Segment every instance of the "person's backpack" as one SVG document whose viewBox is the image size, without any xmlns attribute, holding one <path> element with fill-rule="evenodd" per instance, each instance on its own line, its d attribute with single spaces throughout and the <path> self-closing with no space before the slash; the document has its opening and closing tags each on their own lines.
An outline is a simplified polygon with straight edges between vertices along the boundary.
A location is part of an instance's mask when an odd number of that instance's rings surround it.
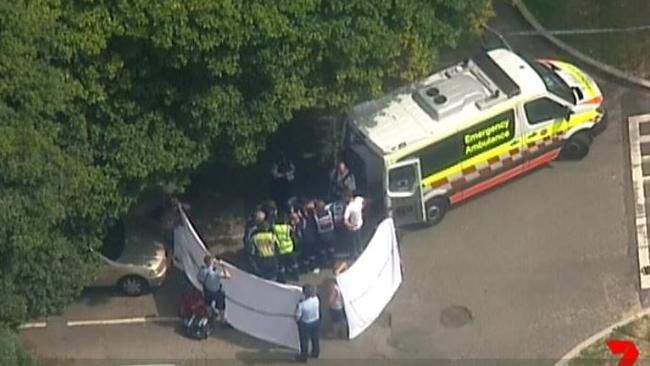
<svg viewBox="0 0 650 366">
<path fill-rule="evenodd" d="M 210 321 L 209 317 L 205 316 L 195 315 L 191 315 L 190 317 L 184 320 L 184 325 L 187 336 L 193 339 L 202 340 L 207 339 L 211 334 L 213 330 L 212 326 L 212 322 Z"/>
</svg>

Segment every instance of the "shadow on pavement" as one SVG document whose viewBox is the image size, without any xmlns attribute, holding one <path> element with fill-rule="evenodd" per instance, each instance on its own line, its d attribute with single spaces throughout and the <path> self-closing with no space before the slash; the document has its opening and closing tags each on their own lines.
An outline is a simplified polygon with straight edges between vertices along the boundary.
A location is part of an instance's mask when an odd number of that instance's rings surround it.
<svg viewBox="0 0 650 366">
<path fill-rule="evenodd" d="M 175 268 L 171 268 L 167 278 L 162 287 L 153 291 L 153 297 L 157 315 L 164 317 L 173 317 L 178 315 L 178 308 L 181 295 L 191 286 L 182 272 Z"/>
<path fill-rule="evenodd" d="M 252 350 L 269 351 L 272 346 L 268 343 L 259 340 L 245 334 L 233 328 L 227 328 L 219 325 L 213 332 L 208 339 L 204 341 L 198 340 L 193 340 L 187 336 L 184 331 L 182 321 L 170 323 L 158 323 L 155 326 L 173 331 L 177 335 L 186 339 L 198 342 L 209 342 L 212 340 L 218 340 L 235 347 Z"/>
<path fill-rule="evenodd" d="M 85 288 L 82 292 L 77 302 L 78 302 L 91 307 L 100 306 L 107 304 L 111 298 L 120 297 L 125 296 L 116 288 Z"/>
<path fill-rule="evenodd" d="M 244 351 L 236 353 L 235 358 L 246 365 L 258 365 L 281 364 L 286 364 L 289 362 L 294 362 L 294 358 L 296 353 L 289 350 L 260 350 L 252 352 Z"/>
</svg>

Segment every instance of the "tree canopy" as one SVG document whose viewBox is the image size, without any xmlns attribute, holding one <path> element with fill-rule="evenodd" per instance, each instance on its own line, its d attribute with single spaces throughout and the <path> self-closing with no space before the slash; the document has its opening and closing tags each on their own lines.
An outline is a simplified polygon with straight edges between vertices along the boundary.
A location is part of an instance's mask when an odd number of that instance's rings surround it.
<svg viewBox="0 0 650 366">
<path fill-rule="evenodd" d="M 142 191 L 166 181 L 185 185 L 192 171 L 210 158 L 236 165 L 253 164 L 269 136 L 301 110 L 316 108 L 336 111 L 385 91 L 386 87 L 416 79 L 430 71 L 441 48 L 456 46 L 461 39 L 477 31 L 491 14 L 490 0 L 167 0 L 16 0 L 0 3 L 0 203 L 3 209 L 0 215 L 0 321 L 14 324 L 29 316 L 39 316 L 58 311 L 81 290 L 95 267 L 89 248 L 96 247 L 110 222 L 124 214 Z"/>
</svg>

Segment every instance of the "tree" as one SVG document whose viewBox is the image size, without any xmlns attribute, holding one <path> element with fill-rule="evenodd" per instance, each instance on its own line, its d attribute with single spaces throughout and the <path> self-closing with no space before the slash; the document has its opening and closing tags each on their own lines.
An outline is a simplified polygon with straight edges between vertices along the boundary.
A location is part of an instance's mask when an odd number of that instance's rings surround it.
<svg viewBox="0 0 650 366">
<path fill-rule="evenodd" d="M 169 0 L 158 1 L 154 7 L 146 0 L 101 2 L 83 7 L 69 3 L 62 14 L 72 34 L 83 35 L 91 41 L 72 58 L 74 73 L 91 93 L 87 98 L 95 140 L 99 142 L 104 162 L 135 181 L 176 177 L 179 170 L 188 171 L 211 155 L 237 163 L 252 163 L 265 144 L 266 138 L 298 111 L 315 107 L 337 109 L 383 92 L 386 85 L 413 80 L 430 70 L 441 47 L 453 47 L 468 29 L 476 31 L 491 13 L 490 1 L 362 0 L 302 0 L 279 2 L 260 0 L 239 1 Z"/>
<path fill-rule="evenodd" d="M 57 310 L 80 290 L 82 283 L 76 275 L 88 272 L 87 248 L 81 232 L 69 233 L 62 229 L 71 212 L 79 209 L 75 214 L 91 213 L 92 206 L 86 203 L 85 193 L 93 188 L 94 167 L 86 162 L 84 152 L 66 148 L 64 122 L 78 118 L 75 100 L 81 89 L 79 84 L 67 76 L 63 70 L 54 66 L 48 54 L 53 45 L 47 38 L 56 28 L 56 18 L 43 3 L 18 1 L 0 3 L 0 46 L 3 50 L 0 55 L 0 172 L 0 204 L 3 209 L 0 213 L 0 260 L 2 271 L 0 275 L 0 321 L 16 322 L 28 315 L 39 316 Z M 100 217 L 104 212 L 95 211 Z"/>
<path fill-rule="evenodd" d="M 17 0 L 0 3 L 0 205 L 0 264 L 0 321 L 13 325 L 28 316 L 38 316 L 56 312 L 79 292 L 92 274 L 96 258 L 88 250 L 97 247 L 109 224 L 125 213 L 143 190 L 165 183 L 187 184 L 191 171 L 210 158 L 236 165 L 252 164 L 263 149 L 268 136 L 298 112 L 310 108 L 337 110 L 384 92 L 386 88 L 421 77 L 431 69 L 441 48 L 455 46 L 467 33 L 476 32 L 491 14 L 490 0 L 304 0 L 282 1 L 252 0 L 82 0 Z"/>
<path fill-rule="evenodd" d="M 7 327 L 0 324 L 0 359 L 3 365 L 20 366 L 30 366 L 34 365 L 33 359 L 23 350 L 15 334 Z"/>
</svg>

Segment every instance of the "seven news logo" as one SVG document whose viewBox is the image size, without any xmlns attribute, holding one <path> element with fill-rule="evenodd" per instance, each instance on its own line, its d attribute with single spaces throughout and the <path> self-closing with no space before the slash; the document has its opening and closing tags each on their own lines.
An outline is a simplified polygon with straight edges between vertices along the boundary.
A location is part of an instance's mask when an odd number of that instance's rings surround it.
<svg viewBox="0 0 650 366">
<path fill-rule="evenodd" d="M 633 366 L 638 358 L 639 356 L 639 352 L 634 342 L 629 340 L 608 340 L 607 344 L 609 348 L 613 354 L 622 354 L 622 357 L 618 365 L 621 366 Z"/>
</svg>

